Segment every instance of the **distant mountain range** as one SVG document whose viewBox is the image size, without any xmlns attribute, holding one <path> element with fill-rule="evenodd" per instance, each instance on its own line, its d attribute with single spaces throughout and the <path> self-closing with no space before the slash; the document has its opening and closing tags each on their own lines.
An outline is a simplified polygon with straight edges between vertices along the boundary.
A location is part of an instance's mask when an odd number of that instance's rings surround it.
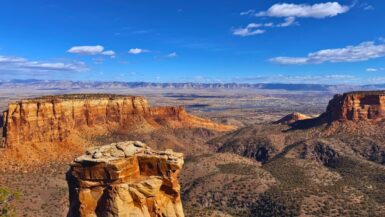
<svg viewBox="0 0 385 217">
<path fill-rule="evenodd" d="M 357 90 L 374 90 L 385 89 L 385 84 L 357 85 L 349 85 L 341 84 L 337 85 L 315 84 L 295 84 L 273 83 L 258 83 L 254 84 L 248 83 L 195 83 L 191 82 L 181 83 L 167 83 L 145 82 L 130 82 L 108 81 L 77 81 L 43 80 L 30 79 L 26 80 L 18 80 L 0 81 L 0 88 L 16 88 L 20 87 L 47 90 L 62 90 L 85 89 L 113 89 L 136 88 L 154 88 L 177 89 L 190 89 L 188 88 L 197 89 L 256 89 L 298 91 L 316 91 L 337 92 L 341 92 Z"/>
</svg>

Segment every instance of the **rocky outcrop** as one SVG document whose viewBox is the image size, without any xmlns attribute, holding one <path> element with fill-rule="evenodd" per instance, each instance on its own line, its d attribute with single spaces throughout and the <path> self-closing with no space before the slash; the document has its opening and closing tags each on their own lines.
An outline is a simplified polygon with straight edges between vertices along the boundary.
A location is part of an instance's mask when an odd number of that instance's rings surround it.
<svg viewBox="0 0 385 217">
<path fill-rule="evenodd" d="M 173 152 L 172 150 L 160 151 L 155 151 L 151 149 L 146 145 L 140 142 L 123 142 L 90 149 L 83 155 L 75 159 L 70 168 L 67 174 L 67 179 L 69 188 L 70 204 L 68 217 L 120 216 L 151 217 L 184 217 L 180 194 L 180 187 L 178 179 L 180 171 L 184 163 L 183 158 L 183 154 Z"/>
<path fill-rule="evenodd" d="M 273 124 L 283 124 L 288 125 L 286 124 L 291 124 L 297 121 L 302 120 L 310 119 L 312 117 L 296 112 L 290 114 L 285 116 L 277 121 L 273 122 Z"/>
<path fill-rule="evenodd" d="M 343 131 L 352 130 L 360 131 L 360 124 L 369 124 L 363 128 L 367 128 L 375 125 L 372 124 L 384 122 L 385 118 L 385 91 L 358 91 L 356 92 L 350 92 L 336 95 L 330 100 L 325 112 L 316 118 L 301 120 L 295 122 L 289 125 L 294 129 L 306 129 L 325 124 L 331 125 L 342 128 Z"/>
<path fill-rule="evenodd" d="M 93 94 L 78 94 L 72 95 L 51 96 L 21 101 L 9 104 L 8 110 L 4 112 L 3 122 L 4 122 L 3 132 L 6 146 L 16 146 L 22 144 L 34 143 L 32 144 L 62 142 L 68 139 L 73 135 L 104 135 L 107 131 L 115 129 L 132 131 L 138 129 L 143 131 L 155 129 L 161 127 L 169 127 L 173 128 L 184 127 L 200 127 L 218 131 L 225 131 L 233 129 L 235 127 L 218 124 L 211 121 L 190 115 L 181 107 L 158 107 L 150 108 L 146 99 L 142 97 L 135 96 L 115 95 Z"/>
<path fill-rule="evenodd" d="M 354 92 L 346 93 L 342 95 L 335 95 L 333 99 L 329 103 L 326 113 L 323 114 L 323 117 L 327 119 L 328 122 L 339 121 L 360 121 L 364 120 L 375 121 L 385 120 L 385 91 L 360 91 L 358 92 Z"/>
</svg>

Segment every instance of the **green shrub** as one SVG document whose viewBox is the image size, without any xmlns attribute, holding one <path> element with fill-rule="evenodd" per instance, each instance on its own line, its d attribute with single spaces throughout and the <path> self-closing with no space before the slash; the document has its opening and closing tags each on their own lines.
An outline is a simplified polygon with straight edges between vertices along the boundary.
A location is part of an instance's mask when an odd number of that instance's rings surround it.
<svg viewBox="0 0 385 217">
<path fill-rule="evenodd" d="M 12 205 L 12 204 L 15 200 L 19 199 L 21 194 L 17 191 L 14 192 L 6 188 L 0 187 L 0 216 L 5 217 L 11 217 L 15 216 L 15 211 Z"/>
</svg>

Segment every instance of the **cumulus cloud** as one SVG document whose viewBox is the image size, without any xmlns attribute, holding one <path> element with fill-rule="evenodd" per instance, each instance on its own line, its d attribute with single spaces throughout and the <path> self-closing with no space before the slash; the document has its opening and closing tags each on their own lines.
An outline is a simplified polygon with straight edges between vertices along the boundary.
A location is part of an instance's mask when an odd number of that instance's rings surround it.
<svg viewBox="0 0 385 217">
<path fill-rule="evenodd" d="M 145 53 L 149 52 L 149 50 L 137 48 L 132 48 L 127 52 L 130 54 L 134 54 L 134 55 L 138 54 Z"/>
<path fill-rule="evenodd" d="M 352 6 L 341 5 L 337 2 L 326 2 L 324 3 L 319 3 L 311 5 L 309 4 L 301 4 L 279 3 L 272 5 L 268 10 L 264 11 L 257 12 L 253 10 L 244 11 L 239 14 L 242 16 L 271 17 L 276 18 L 284 18 L 284 21 L 280 23 L 273 23 L 273 22 L 262 24 L 257 24 L 260 26 L 254 27 L 249 26 L 242 28 L 238 28 L 233 30 L 233 35 L 244 36 L 248 36 L 260 34 L 267 32 L 265 29 L 259 27 L 287 27 L 295 25 L 298 25 L 297 18 L 316 18 L 320 19 L 328 17 L 332 17 L 348 12 Z"/>
<path fill-rule="evenodd" d="M 109 50 L 105 51 L 103 46 L 99 45 L 94 45 L 96 46 L 75 46 L 66 51 L 69 53 L 84 55 L 102 55 L 111 56 L 115 56 L 115 52 L 111 50 Z"/>
<path fill-rule="evenodd" d="M 321 50 L 313 53 L 309 53 L 306 57 L 278 57 L 270 59 L 270 61 L 275 63 L 282 64 L 318 64 L 326 62 L 330 62 L 334 63 L 339 62 L 355 62 L 368 60 L 385 56 L 385 44 L 377 44 L 372 41 L 368 41 L 355 46 L 348 46 L 344 48 L 330 49 Z"/>
<path fill-rule="evenodd" d="M 280 3 L 272 5 L 267 11 L 262 11 L 255 14 L 255 16 L 262 17 L 260 16 L 277 17 L 285 17 L 320 18 L 333 17 L 343 13 L 349 12 L 350 8 L 349 6 L 341 5 L 337 2 L 326 2 L 324 3 L 319 3 L 311 5 L 307 4 L 300 4 Z"/>
<path fill-rule="evenodd" d="M 258 28 L 264 25 L 261 24 L 253 23 L 251 23 L 244 27 L 233 29 L 232 34 L 238 36 L 243 36 L 241 37 L 256 35 L 265 33 L 265 30 L 261 29 Z"/>
<path fill-rule="evenodd" d="M 109 51 L 104 51 L 101 53 L 102 55 L 111 56 L 115 56 L 115 52 L 111 50 L 107 50 Z"/>
<path fill-rule="evenodd" d="M 84 62 L 75 61 L 69 63 L 57 62 L 49 62 L 31 61 L 25 58 L 8 56 L 0 56 L 0 72 L 30 72 L 38 74 L 44 72 L 81 72 L 89 70 Z"/>
</svg>

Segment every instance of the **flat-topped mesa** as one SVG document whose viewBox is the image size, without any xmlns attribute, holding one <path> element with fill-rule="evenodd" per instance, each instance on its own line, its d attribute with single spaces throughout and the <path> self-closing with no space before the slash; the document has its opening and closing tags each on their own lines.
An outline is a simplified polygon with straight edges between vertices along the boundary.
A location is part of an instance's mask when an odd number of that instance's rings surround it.
<svg viewBox="0 0 385 217">
<path fill-rule="evenodd" d="M 335 95 L 333 99 L 330 101 L 326 111 L 321 117 L 326 118 L 329 123 L 335 121 L 375 121 L 373 122 L 384 120 L 385 118 L 385 91 L 359 91 L 355 92 L 344 93 L 343 95 Z"/>
<path fill-rule="evenodd" d="M 69 95 L 63 95 L 43 97 L 25 100 L 9 104 L 8 110 L 4 112 L 4 121 L 3 134 L 7 146 L 14 146 L 27 143 L 61 142 L 67 139 L 72 135 L 103 135 L 109 130 L 115 129 L 124 130 L 134 130 L 137 128 L 144 130 L 150 130 L 165 126 L 172 127 L 201 127 L 219 131 L 225 131 L 233 129 L 235 127 L 217 124 L 208 120 L 198 118 L 194 116 L 188 115 L 182 107 L 160 107 L 150 108 L 146 99 L 138 96 L 131 96 L 107 94 L 73 94 Z"/>
<path fill-rule="evenodd" d="M 184 163 L 183 158 L 183 154 L 174 152 L 172 150 L 160 151 L 154 151 L 145 144 L 137 141 L 129 141 L 93 148 L 86 151 L 86 154 L 79 157 L 71 164 L 70 169 L 67 173 L 67 180 L 69 188 L 69 197 L 70 205 L 68 217 L 118 216 L 155 217 L 160 217 L 164 216 L 173 217 L 184 217 L 180 194 L 179 175 Z"/>
</svg>

